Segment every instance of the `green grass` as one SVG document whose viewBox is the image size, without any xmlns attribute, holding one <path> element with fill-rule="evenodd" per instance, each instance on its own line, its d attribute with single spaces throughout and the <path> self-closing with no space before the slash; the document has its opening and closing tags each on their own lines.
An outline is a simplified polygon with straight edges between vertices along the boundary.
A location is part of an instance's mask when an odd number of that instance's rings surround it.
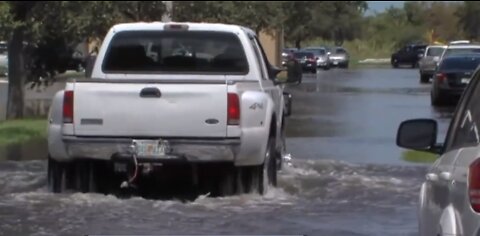
<svg viewBox="0 0 480 236">
<path fill-rule="evenodd" d="M 33 139 L 42 138 L 46 138 L 47 125 L 47 121 L 44 119 L 23 119 L 19 120 L 11 120 L 0 122 L 0 146 L 20 143 L 29 141 Z"/>
<path fill-rule="evenodd" d="M 417 163 L 433 163 L 438 157 L 439 156 L 432 153 L 425 152 L 419 151 L 409 150 L 402 153 L 402 159 L 408 162 Z"/>
</svg>

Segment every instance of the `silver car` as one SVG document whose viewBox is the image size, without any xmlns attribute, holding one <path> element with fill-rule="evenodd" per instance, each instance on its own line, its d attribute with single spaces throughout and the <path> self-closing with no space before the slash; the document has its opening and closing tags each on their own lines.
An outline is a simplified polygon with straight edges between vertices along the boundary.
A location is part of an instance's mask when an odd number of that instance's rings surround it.
<svg viewBox="0 0 480 236">
<path fill-rule="evenodd" d="M 467 236 L 480 235 L 480 126 L 480 73 L 478 68 L 473 75 L 471 81 L 467 87 L 457 107 L 449 128 L 444 143 L 437 144 L 437 121 L 430 119 L 420 119 L 408 120 L 401 123 L 397 136 L 397 145 L 404 148 L 434 153 L 439 155 L 437 160 L 430 167 L 421 186 L 419 197 L 418 219 L 419 235 L 424 236 L 438 235 L 447 236 Z"/>
<path fill-rule="evenodd" d="M 345 49 L 341 47 L 334 47 L 329 49 L 329 60 L 331 64 L 331 67 L 337 67 L 344 68 L 348 68 L 349 64 L 349 54 L 346 49 Z"/>
<path fill-rule="evenodd" d="M 446 45 L 431 45 L 426 48 L 426 49 L 419 62 L 420 82 L 422 83 L 426 83 L 433 77 L 437 64 L 438 63 L 443 52 L 447 47 Z"/>
<path fill-rule="evenodd" d="M 330 64 L 329 57 L 327 53 L 327 48 L 323 47 L 308 47 L 301 50 L 311 52 L 315 55 L 316 60 L 317 68 L 321 68 L 325 70 L 331 69 L 330 68 Z"/>
</svg>

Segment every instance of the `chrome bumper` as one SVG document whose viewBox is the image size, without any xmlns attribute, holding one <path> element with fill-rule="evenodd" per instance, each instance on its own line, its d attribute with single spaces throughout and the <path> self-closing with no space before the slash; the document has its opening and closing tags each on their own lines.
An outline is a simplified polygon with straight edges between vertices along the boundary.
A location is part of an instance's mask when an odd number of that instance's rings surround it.
<svg viewBox="0 0 480 236">
<path fill-rule="evenodd" d="M 204 162 L 227 161 L 234 161 L 240 145 L 240 138 L 232 139 L 165 139 L 169 142 L 170 150 L 169 154 L 163 159 L 143 159 L 146 161 L 166 161 L 177 160 L 191 162 Z M 85 158 L 105 160 L 124 159 L 128 156 L 131 156 L 131 147 L 133 139 L 127 138 L 101 138 L 79 137 L 63 137 L 68 156 L 72 158 Z"/>
</svg>

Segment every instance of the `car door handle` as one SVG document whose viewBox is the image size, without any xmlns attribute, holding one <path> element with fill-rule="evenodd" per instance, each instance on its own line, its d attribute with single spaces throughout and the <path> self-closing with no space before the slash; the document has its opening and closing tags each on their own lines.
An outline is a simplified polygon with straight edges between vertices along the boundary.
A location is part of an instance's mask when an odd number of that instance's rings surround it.
<svg viewBox="0 0 480 236">
<path fill-rule="evenodd" d="M 433 173 L 429 173 L 426 175 L 426 179 L 429 181 L 434 182 L 438 181 L 438 179 L 439 179 L 437 174 Z"/>
<path fill-rule="evenodd" d="M 452 177 L 450 172 L 441 172 L 439 176 L 440 178 L 441 179 L 445 181 L 449 181 L 453 178 Z"/>
<path fill-rule="evenodd" d="M 143 88 L 140 93 L 140 97 L 150 97 L 157 98 L 161 97 L 161 93 L 159 89 L 155 87 L 146 87 L 148 88 Z"/>
</svg>

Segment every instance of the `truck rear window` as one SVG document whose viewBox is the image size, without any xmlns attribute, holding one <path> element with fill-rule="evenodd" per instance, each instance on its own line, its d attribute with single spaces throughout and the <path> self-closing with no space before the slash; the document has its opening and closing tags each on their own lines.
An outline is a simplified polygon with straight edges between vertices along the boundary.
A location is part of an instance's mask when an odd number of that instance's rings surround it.
<svg viewBox="0 0 480 236">
<path fill-rule="evenodd" d="M 187 74 L 198 73 L 233 74 L 247 74 L 249 69 L 247 59 L 241 43 L 237 35 L 226 32 L 202 31 L 126 31 L 117 33 L 112 39 L 106 54 L 102 66 L 102 70 L 106 73 L 183 73 Z"/>
</svg>

